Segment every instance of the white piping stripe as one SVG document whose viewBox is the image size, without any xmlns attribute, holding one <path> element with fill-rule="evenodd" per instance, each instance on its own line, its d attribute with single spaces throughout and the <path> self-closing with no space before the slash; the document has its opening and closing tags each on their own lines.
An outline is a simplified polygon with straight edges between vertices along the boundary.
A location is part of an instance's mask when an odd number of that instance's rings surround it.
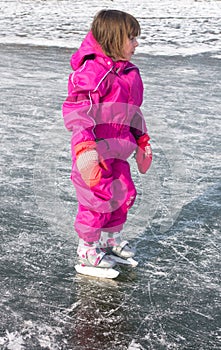
<svg viewBox="0 0 221 350">
<path fill-rule="evenodd" d="M 79 72 L 80 72 L 85 68 L 87 61 L 87 59 L 82 66 L 83 67 L 79 68 Z"/>
<path fill-rule="evenodd" d="M 93 105 L 92 100 L 91 93 L 89 90 L 89 92 L 90 106 L 88 111 L 87 112 L 88 115 L 89 113 L 90 112 L 92 108 L 92 103 Z"/>
<path fill-rule="evenodd" d="M 101 79 L 94 90 L 92 91 L 95 92 L 101 83 L 105 78 L 111 71 L 113 69 L 113 65 L 110 70 L 107 72 L 105 74 Z"/>
<path fill-rule="evenodd" d="M 73 81 L 75 73 L 74 71 L 71 75 L 71 82 L 74 86 L 74 79 Z"/>
</svg>

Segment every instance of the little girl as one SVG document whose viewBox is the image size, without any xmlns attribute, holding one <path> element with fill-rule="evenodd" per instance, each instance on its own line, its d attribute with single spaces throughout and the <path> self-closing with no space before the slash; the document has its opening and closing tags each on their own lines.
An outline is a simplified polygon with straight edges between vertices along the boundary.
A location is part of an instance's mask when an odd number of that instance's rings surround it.
<svg viewBox="0 0 221 350">
<path fill-rule="evenodd" d="M 145 173 L 150 166 L 152 159 L 152 154 L 145 121 L 140 108 L 143 97 L 143 86 L 138 68 L 129 61 L 138 45 L 136 37 L 140 34 L 140 26 L 137 20 L 129 14 L 118 10 L 102 10 L 94 18 L 91 29 L 83 41 L 80 47 L 72 56 L 71 63 L 74 72 L 69 76 L 68 89 L 68 96 L 63 105 L 63 115 L 66 128 L 72 132 L 71 148 L 73 161 L 71 178 L 76 190 L 78 202 L 78 211 L 75 222 L 75 229 L 79 237 L 79 243 L 77 252 L 81 261 L 84 265 L 102 268 L 115 266 L 113 255 L 126 259 L 134 256 L 134 252 L 127 241 L 122 240 L 121 234 L 128 212 L 136 199 L 136 190 L 131 177 L 130 168 L 127 159 L 135 150 L 138 168 L 141 173 Z"/>
</svg>

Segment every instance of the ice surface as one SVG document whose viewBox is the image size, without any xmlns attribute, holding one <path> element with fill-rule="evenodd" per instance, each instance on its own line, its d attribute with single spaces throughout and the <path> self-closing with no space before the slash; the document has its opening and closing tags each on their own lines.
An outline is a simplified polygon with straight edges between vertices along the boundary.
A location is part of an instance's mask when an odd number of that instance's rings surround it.
<svg viewBox="0 0 221 350">
<path fill-rule="evenodd" d="M 127 4 L 128 11 L 138 18 L 142 28 L 142 34 L 139 40 L 140 46 L 137 51 L 151 54 L 176 55 L 187 55 L 196 54 L 204 52 L 218 52 L 221 48 L 221 35 L 220 31 L 221 19 L 221 3 L 217 0 L 200 1 L 188 0 L 184 1 L 176 0 L 163 0 L 159 1 L 151 0 L 136 2 L 129 0 Z M 121 0 L 115 1 L 107 0 L 100 2 L 96 0 L 92 2 L 88 0 L 83 2 L 79 0 L 74 1 L 68 0 L 33 1 L 31 0 L 12 0 L 0 3 L 1 8 L 0 17 L 0 43 L 18 43 L 51 46 L 69 47 L 71 48 L 78 47 L 84 36 L 90 27 L 91 22 L 96 12 L 104 8 L 113 8 L 121 10 L 125 10 L 125 1 Z"/>
<path fill-rule="evenodd" d="M 138 198 L 129 216 L 125 231 L 136 246 L 139 265 L 135 270 L 122 269 L 120 277 L 115 281 L 105 282 L 75 275 L 76 241 L 72 226 L 77 204 L 74 191 L 70 181 L 70 134 L 64 130 L 60 108 L 66 93 L 67 76 L 70 70 L 68 63 L 71 52 L 60 49 L 29 47 L 28 54 L 26 46 L 1 46 L 1 72 L 3 76 L 1 83 L 2 122 L 1 127 L 2 153 L 0 157 L 1 165 L 1 331 L 0 340 L 2 349 L 45 349 L 107 349 L 122 349 L 133 348 L 148 349 L 175 348 L 184 349 L 189 348 L 218 349 L 220 344 L 220 174 L 218 165 L 220 146 L 219 101 L 220 78 L 219 61 L 207 55 L 188 58 L 138 57 L 136 62 L 140 67 L 146 89 L 143 108 L 149 127 L 154 153 L 153 167 L 147 176 L 139 176 L 131 158 L 132 172 L 138 188 Z"/>
</svg>

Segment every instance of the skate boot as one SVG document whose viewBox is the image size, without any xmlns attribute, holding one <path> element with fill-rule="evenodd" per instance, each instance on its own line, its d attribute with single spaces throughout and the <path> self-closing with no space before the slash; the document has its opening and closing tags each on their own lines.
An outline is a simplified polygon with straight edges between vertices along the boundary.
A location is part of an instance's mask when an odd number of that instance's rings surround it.
<svg viewBox="0 0 221 350">
<path fill-rule="evenodd" d="M 91 266 L 99 268 L 111 268 L 115 266 L 116 262 L 112 259 L 110 255 L 109 255 L 99 247 L 99 242 L 95 242 L 89 243 L 84 241 L 80 239 L 77 251 L 81 264 L 85 265 L 86 266 Z"/>
<path fill-rule="evenodd" d="M 95 242 L 89 243 L 84 241 L 80 239 L 79 244 L 77 251 L 79 258 L 79 264 L 75 265 L 75 269 L 78 273 L 94 277 L 114 279 L 119 275 L 119 271 L 118 271 L 113 268 L 116 264 L 116 261 L 109 255 L 99 247 L 99 242 Z"/>
<path fill-rule="evenodd" d="M 135 254 L 135 250 L 131 248 L 128 241 L 124 240 L 123 241 L 120 233 L 112 233 L 102 232 L 101 242 L 101 246 L 105 248 L 105 251 L 109 254 L 113 254 L 123 259 L 133 258 Z"/>
</svg>

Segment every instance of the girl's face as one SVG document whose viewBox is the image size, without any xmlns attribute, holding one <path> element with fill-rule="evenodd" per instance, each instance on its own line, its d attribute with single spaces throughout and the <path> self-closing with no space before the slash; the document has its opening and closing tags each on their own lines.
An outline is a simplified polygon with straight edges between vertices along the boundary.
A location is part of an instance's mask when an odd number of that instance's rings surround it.
<svg viewBox="0 0 221 350">
<path fill-rule="evenodd" d="M 125 43 L 124 44 L 122 51 L 124 57 L 123 60 L 125 60 L 130 61 L 130 60 L 132 56 L 135 52 L 135 49 L 138 45 L 137 38 L 132 36 L 129 38 L 127 38 Z"/>
</svg>

